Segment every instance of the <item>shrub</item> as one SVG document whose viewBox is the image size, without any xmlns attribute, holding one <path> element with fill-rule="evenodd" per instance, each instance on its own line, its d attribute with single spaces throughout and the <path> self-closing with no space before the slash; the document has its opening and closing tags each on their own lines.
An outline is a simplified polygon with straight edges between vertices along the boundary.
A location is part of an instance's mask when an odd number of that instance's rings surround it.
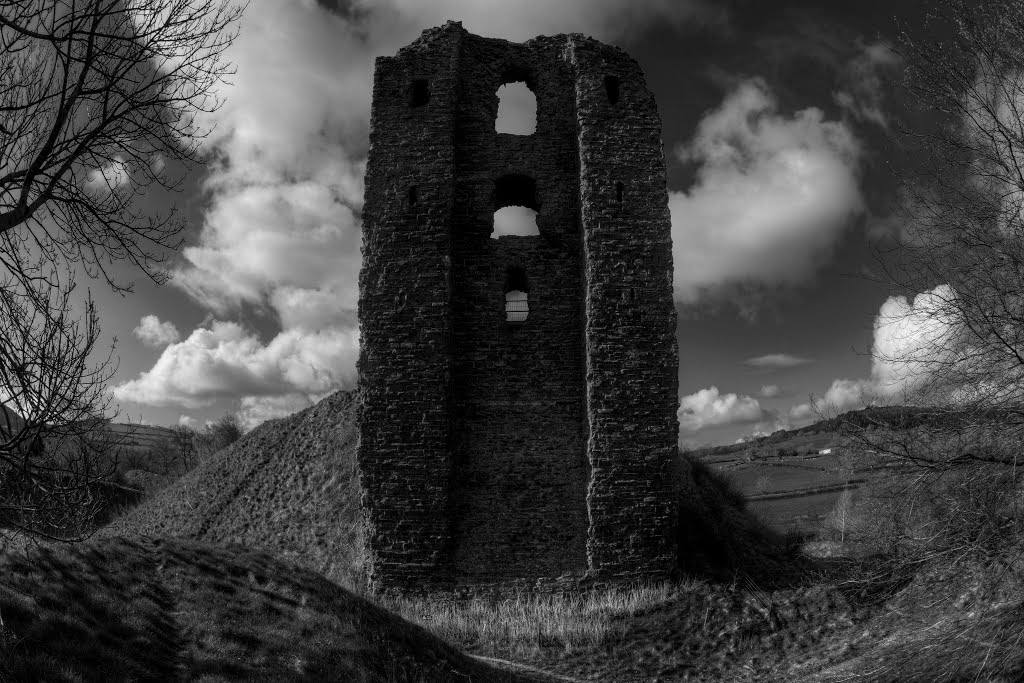
<svg viewBox="0 0 1024 683">
<path fill-rule="evenodd" d="M 869 550 L 921 561 L 942 558 L 957 561 L 972 559 L 991 559 L 1019 546 L 1024 530 L 1024 478 L 1017 468 L 993 464 L 971 463 L 935 470 L 926 470 L 903 476 L 883 479 L 866 492 L 865 500 L 858 508 L 859 542 Z"/>
<path fill-rule="evenodd" d="M 220 419 L 209 425 L 201 432 L 194 432 L 199 459 L 205 459 L 217 452 L 227 447 L 240 439 L 244 432 L 237 416 L 231 413 L 225 413 Z"/>
</svg>

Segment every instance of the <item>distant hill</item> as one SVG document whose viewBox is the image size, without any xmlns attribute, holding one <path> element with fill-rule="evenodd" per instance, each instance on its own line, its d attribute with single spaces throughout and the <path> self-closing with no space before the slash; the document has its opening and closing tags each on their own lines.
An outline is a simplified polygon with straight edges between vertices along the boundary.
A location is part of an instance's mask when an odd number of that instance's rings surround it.
<svg viewBox="0 0 1024 683">
<path fill-rule="evenodd" d="M 976 424 L 980 422 L 996 423 L 1010 421 L 1018 424 L 1024 421 L 1024 412 L 1009 410 L 991 410 L 985 413 L 961 412 L 931 407 L 903 406 L 876 406 L 846 412 L 836 417 L 819 421 L 800 428 L 788 430 L 778 430 L 769 435 L 737 443 L 693 449 L 693 453 L 701 457 L 726 455 L 746 451 L 752 448 L 771 447 L 787 449 L 799 448 L 805 443 L 827 447 L 838 440 L 838 430 L 844 425 L 861 428 L 881 428 L 897 430 L 910 429 L 923 426 L 952 429 L 965 424 Z"/>
<path fill-rule="evenodd" d="M 100 535 L 179 537 L 213 543 L 240 543 L 310 567 L 330 579 L 353 585 L 361 585 L 362 541 L 355 462 L 358 394 L 353 391 L 335 393 L 315 405 L 289 417 L 265 422 L 100 531 Z"/>
<path fill-rule="evenodd" d="M 171 428 L 149 425 L 126 423 L 115 423 L 96 418 L 96 425 L 105 428 L 108 433 L 116 437 L 116 442 L 123 446 L 130 447 L 149 448 L 169 439 L 174 434 Z M 25 421 L 16 411 L 0 402 L 0 433 L 6 431 L 9 425 L 12 430 L 20 429 Z"/>
<path fill-rule="evenodd" d="M 121 445 L 142 447 L 146 448 L 155 446 L 171 438 L 174 432 L 171 428 L 151 425 L 118 423 L 108 423 L 106 427 L 109 432 L 122 437 Z"/>
</svg>

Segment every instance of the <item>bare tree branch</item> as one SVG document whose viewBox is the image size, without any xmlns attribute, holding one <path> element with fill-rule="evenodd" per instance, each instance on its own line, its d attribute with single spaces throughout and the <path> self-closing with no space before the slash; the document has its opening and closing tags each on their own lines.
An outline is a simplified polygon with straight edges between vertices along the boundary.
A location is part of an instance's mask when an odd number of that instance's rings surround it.
<svg viewBox="0 0 1024 683">
<path fill-rule="evenodd" d="M 208 133 L 203 116 L 220 106 L 216 88 L 233 72 L 223 55 L 234 39 L 243 5 L 231 0 L 0 0 L 0 536 L 24 532 L 39 537 L 77 540 L 88 536 L 112 491 L 123 435 L 109 430 L 110 398 L 105 386 L 116 370 L 112 345 L 105 358 L 98 354 L 99 318 L 91 297 L 75 300 L 74 265 L 122 292 L 132 287 L 114 280 L 109 265 L 126 259 L 158 283 L 167 279 L 160 265 L 180 244 L 183 224 L 173 208 L 163 215 L 147 211 L 141 203 L 150 187 L 176 191 L 190 165 L 201 160 L 201 143 Z M 194 443 L 183 457 L 193 458 Z"/>
<path fill-rule="evenodd" d="M 1012 0 L 972 3 L 965 0 L 940 0 L 926 22 L 932 29 L 922 38 L 913 37 L 919 32 L 903 31 L 901 51 L 908 61 L 906 85 L 923 114 L 937 123 L 932 129 L 904 131 L 905 142 L 922 162 L 902 183 L 903 201 L 898 210 L 905 229 L 898 245 L 878 255 L 887 280 L 900 295 L 932 291 L 932 305 L 921 314 L 946 333 L 917 341 L 913 358 L 881 358 L 877 360 L 902 364 L 912 375 L 914 404 L 940 406 L 962 413 L 1024 407 L 1024 169 L 1024 6 Z"/>
<path fill-rule="evenodd" d="M 233 72 L 223 55 L 236 36 L 235 27 L 243 7 L 228 0 L 0 0 L 0 157 L 0 235 L 22 225 L 32 233 L 37 247 L 52 261 L 80 262 L 118 289 L 129 289 L 108 275 L 107 264 L 119 260 L 130 260 L 158 283 L 167 278 L 159 267 L 168 252 L 179 247 L 184 226 L 173 209 L 163 216 L 147 215 L 139 209 L 139 200 L 150 186 L 177 190 L 188 166 L 201 159 L 200 144 L 209 133 L 202 116 L 220 106 L 216 88 Z"/>
</svg>

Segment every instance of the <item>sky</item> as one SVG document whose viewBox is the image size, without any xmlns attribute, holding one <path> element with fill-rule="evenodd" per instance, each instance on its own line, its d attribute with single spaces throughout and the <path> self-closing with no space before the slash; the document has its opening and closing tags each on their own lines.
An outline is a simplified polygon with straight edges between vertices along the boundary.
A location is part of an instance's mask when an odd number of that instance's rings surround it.
<svg viewBox="0 0 1024 683">
<path fill-rule="evenodd" d="M 393 54 L 425 29 L 455 18 L 473 33 L 519 41 L 538 36 L 577 31 L 620 46 L 638 60 L 659 106 L 668 174 L 679 342 L 680 440 L 685 446 L 720 444 L 811 423 L 821 412 L 848 410 L 907 388 L 907 369 L 880 361 L 934 331 L 923 328 L 930 292 L 893 292 L 871 278 L 878 271 L 872 250 L 898 239 L 900 226 L 893 213 L 897 173 L 908 164 L 898 131 L 921 120 L 903 89 L 904 63 L 898 52 L 898 21 L 917 31 L 923 11 L 919 0 L 809 2 L 774 0 L 523 0 L 513 3 L 490 0 L 251 0 L 228 56 L 238 70 L 219 91 L 225 104 L 200 122 L 211 127 L 205 165 L 190 170 L 178 195 L 146 197 L 155 209 L 173 201 L 188 221 L 184 248 L 170 257 L 171 282 L 159 287 L 125 267 L 117 274 L 136 283 L 134 293 L 121 297 L 97 282 L 89 283 L 107 339 L 116 336 L 119 367 L 110 384 L 122 421 L 200 426 L 230 411 L 248 427 L 302 409 L 335 390 L 355 386 L 360 222 L 374 57 Z M 502 99 L 502 114 L 512 126 L 529 117 L 530 98 Z"/>
</svg>

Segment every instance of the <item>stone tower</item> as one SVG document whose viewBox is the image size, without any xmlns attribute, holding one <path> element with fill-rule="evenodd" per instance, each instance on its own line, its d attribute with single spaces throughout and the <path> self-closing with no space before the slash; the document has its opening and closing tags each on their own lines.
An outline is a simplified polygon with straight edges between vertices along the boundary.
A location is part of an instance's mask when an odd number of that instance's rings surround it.
<svg viewBox="0 0 1024 683">
<path fill-rule="evenodd" d="M 664 578 L 675 567 L 673 469 L 677 448 L 677 356 L 670 224 L 659 116 L 638 64 L 621 50 L 576 34 L 542 37 L 520 44 L 473 35 L 451 21 L 390 56 L 376 60 L 363 222 L 363 253 L 359 306 L 361 349 L 358 374 L 363 398 L 358 455 L 372 587 L 398 590 L 503 583 L 558 577 L 590 577 L 604 581 Z M 537 97 L 536 132 L 526 136 L 495 133 L 499 86 L 522 80 Z M 514 204 L 536 209 L 539 235 L 492 237 L 495 210 Z"/>
</svg>

